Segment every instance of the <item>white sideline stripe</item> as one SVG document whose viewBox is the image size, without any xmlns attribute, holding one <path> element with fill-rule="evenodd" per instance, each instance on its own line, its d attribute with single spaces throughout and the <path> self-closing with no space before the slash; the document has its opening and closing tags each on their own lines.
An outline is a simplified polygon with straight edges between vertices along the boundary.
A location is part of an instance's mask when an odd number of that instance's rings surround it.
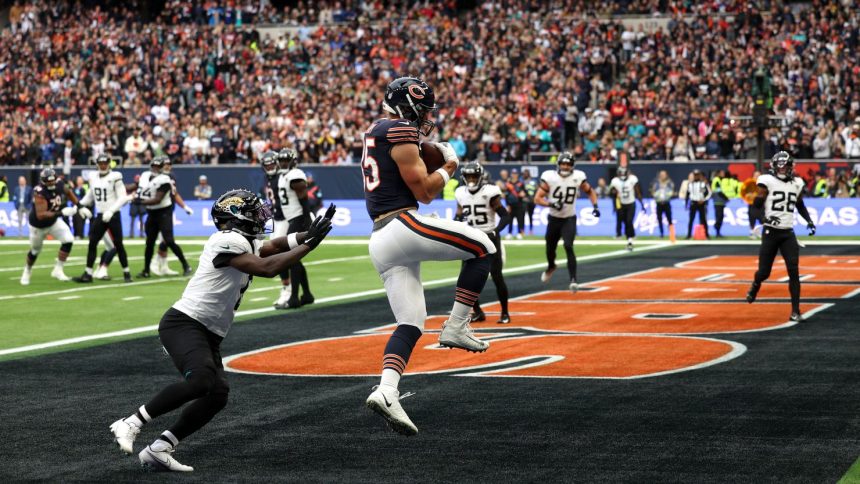
<svg viewBox="0 0 860 484">
<path fill-rule="evenodd" d="M 63 297 L 59 297 L 58 300 L 71 300 L 78 299 L 81 297 L 79 296 L 65 296 Z"/>
<path fill-rule="evenodd" d="M 143 299 L 143 297 L 141 296 L 130 296 L 132 297 L 127 297 L 121 299 L 124 301 L 129 301 Z"/>
<path fill-rule="evenodd" d="M 148 325 L 129 329 L 52 341 L 25 346 L 5 349 L 0 350 L 0 356 L 22 353 L 70 345 L 83 342 L 125 336 L 154 331 L 158 330 L 158 325 Z M 317 303 L 331 302 L 355 298 L 367 295 L 384 294 L 384 289 L 373 290 L 316 299 Z M 599 254 L 595 254 L 578 258 L 579 261 L 592 260 L 620 255 L 630 254 L 626 249 Z M 507 269 L 503 272 L 507 274 L 527 271 L 544 267 L 546 263 L 541 263 Z M 82 288 L 70 290 L 75 291 L 116 286 L 126 287 L 151 283 L 156 283 L 168 280 L 181 280 L 179 279 L 165 279 L 156 281 L 148 281 L 139 283 L 107 285 L 90 288 Z M 236 312 L 236 317 L 274 311 L 273 307 L 256 309 Z M 424 282 L 424 286 L 455 282 L 457 277 Z M 642 249 L 639 251 L 661 249 L 669 244 L 662 246 L 654 246 Z"/>
<path fill-rule="evenodd" d="M 86 257 L 69 257 L 65 263 L 65 267 L 74 266 L 84 266 L 86 263 Z M 0 268 L 0 272 L 4 272 L 21 271 L 23 268 L 23 264 L 15 267 L 6 267 Z M 44 269 L 53 268 L 55 264 L 44 264 L 40 265 L 34 265 L 31 269 Z M 131 256 L 126 259 L 129 261 L 140 261 L 144 260 L 144 256 Z M 203 252 L 190 252 L 184 254 L 188 257 L 199 256 Z M 168 261 L 179 261 L 171 253 L 168 258 Z M 19 254 L 25 255 L 26 251 Z M 118 257 L 114 259 L 118 261 Z"/>
</svg>

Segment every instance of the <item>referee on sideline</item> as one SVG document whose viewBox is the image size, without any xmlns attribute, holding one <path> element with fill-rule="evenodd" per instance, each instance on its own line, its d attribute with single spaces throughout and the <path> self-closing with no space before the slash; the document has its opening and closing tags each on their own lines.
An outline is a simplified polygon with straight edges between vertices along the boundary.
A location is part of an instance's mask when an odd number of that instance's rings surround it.
<svg viewBox="0 0 860 484">
<path fill-rule="evenodd" d="M 689 211 L 688 231 L 686 239 L 690 239 L 692 235 L 692 230 L 695 216 L 698 212 L 699 217 L 699 221 L 704 227 L 706 238 L 710 239 L 707 222 L 706 211 L 708 200 L 712 197 L 712 192 L 708 183 L 704 178 L 703 173 L 696 168 L 693 172 L 694 180 L 689 183 L 686 199 L 686 204 Z"/>
</svg>

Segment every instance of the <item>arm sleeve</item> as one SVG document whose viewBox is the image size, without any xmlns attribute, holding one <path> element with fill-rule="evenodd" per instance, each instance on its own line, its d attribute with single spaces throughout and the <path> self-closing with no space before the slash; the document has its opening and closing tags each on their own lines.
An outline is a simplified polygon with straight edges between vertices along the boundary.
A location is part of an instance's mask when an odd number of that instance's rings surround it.
<svg viewBox="0 0 860 484">
<path fill-rule="evenodd" d="M 800 215 L 809 223 L 813 223 L 807 208 L 805 205 L 802 195 L 799 195 L 796 205 L 797 210 Z"/>
<path fill-rule="evenodd" d="M 501 233 L 508 225 L 511 221 L 511 217 L 510 213 L 506 210 L 504 206 L 500 205 L 496 210 L 496 213 L 499 217 L 499 221 L 495 229 L 497 233 Z"/>
</svg>

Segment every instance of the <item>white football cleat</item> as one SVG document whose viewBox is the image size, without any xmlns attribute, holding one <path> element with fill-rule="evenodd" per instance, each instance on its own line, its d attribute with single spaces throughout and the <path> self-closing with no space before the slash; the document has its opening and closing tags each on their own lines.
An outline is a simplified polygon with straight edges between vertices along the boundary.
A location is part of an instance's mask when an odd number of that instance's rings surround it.
<svg viewBox="0 0 860 484">
<path fill-rule="evenodd" d="M 133 452 L 133 443 L 140 431 L 140 427 L 136 425 L 127 422 L 123 419 L 119 419 L 110 425 L 110 429 L 114 436 L 114 441 L 119 447 L 121 451 L 127 455 L 131 455 Z"/>
<path fill-rule="evenodd" d="M 274 309 L 287 309 L 289 300 L 292 294 L 291 285 L 285 285 L 287 286 L 282 286 L 279 298 L 273 303 Z"/>
<path fill-rule="evenodd" d="M 554 272 L 555 272 L 556 268 L 556 266 L 552 266 L 545 271 L 541 274 L 541 282 L 546 283 L 550 281 Z"/>
<path fill-rule="evenodd" d="M 142 466 L 150 470 L 161 472 L 193 472 L 193 467 L 182 464 L 171 456 L 175 449 L 165 444 L 165 448 L 160 448 L 156 450 L 152 449 L 152 444 L 139 453 L 139 459 Z"/>
<path fill-rule="evenodd" d="M 157 262 L 157 260 L 152 260 L 149 267 L 149 272 L 153 275 L 159 276 L 163 276 L 165 275 L 160 266 Z"/>
<path fill-rule="evenodd" d="M 571 279 L 570 282 L 569 287 L 570 291 L 574 294 L 576 294 L 578 290 L 578 285 L 575 279 Z"/>
<path fill-rule="evenodd" d="M 63 282 L 71 280 L 64 272 L 63 268 L 60 266 L 55 266 L 51 273 L 51 277 L 53 277 Z"/>
<path fill-rule="evenodd" d="M 392 430 L 402 435 L 409 436 L 418 434 L 418 429 L 410 419 L 402 407 L 399 402 L 400 395 L 398 390 L 392 387 L 380 385 L 370 394 L 366 401 L 366 406 L 384 418 Z"/>
<path fill-rule="evenodd" d="M 165 258 L 158 258 L 158 264 L 159 268 L 163 275 L 168 276 L 174 276 L 179 275 L 179 273 L 169 268 L 166 256 Z"/>
<path fill-rule="evenodd" d="M 110 280 L 110 276 L 109 276 L 107 267 L 103 265 L 100 265 L 93 274 L 93 278 L 95 279 L 104 280 Z"/>
<path fill-rule="evenodd" d="M 30 284 L 31 274 L 31 268 L 27 266 L 26 265 L 20 279 L 20 284 L 25 286 Z"/>
<path fill-rule="evenodd" d="M 523 237 L 522 233 L 517 233 L 516 235 L 516 239 L 518 240 L 522 240 L 523 238 Z"/>
<path fill-rule="evenodd" d="M 468 322 L 468 318 L 461 323 L 456 322 L 449 318 L 443 325 L 438 340 L 440 346 L 461 349 L 472 352 L 484 352 L 489 348 L 490 344 L 475 337 L 472 329 Z"/>
</svg>

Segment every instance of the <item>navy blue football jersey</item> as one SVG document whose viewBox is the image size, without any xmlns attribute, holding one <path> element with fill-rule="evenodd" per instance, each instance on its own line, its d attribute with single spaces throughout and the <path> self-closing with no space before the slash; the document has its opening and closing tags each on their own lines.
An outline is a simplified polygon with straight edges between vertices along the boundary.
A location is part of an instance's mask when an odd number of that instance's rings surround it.
<svg viewBox="0 0 860 484">
<path fill-rule="evenodd" d="M 31 226 L 38 228 L 47 228 L 54 224 L 59 216 L 59 212 L 65 205 L 65 197 L 64 186 L 62 182 L 57 182 L 54 189 L 50 189 L 46 186 L 42 184 L 37 185 L 33 190 L 34 199 L 37 196 L 44 198 L 47 202 L 47 210 L 56 212 L 56 216 L 46 219 L 39 220 L 36 215 L 35 207 L 29 212 L 29 222 Z"/>
<path fill-rule="evenodd" d="M 280 170 L 275 175 L 269 176 L 267 175 L 266 195 L 272 207 L 272 211 L 274 220 L 281 221 L 285 219 L 281 204 L 281 194 L 279 191 Z"/>
<path fill-rule="evenodd" d="M 381 215 L 399 209 L 419 206 L 417 200 L 401 176 L 397 164 L 390 154 L 392 147 L 401 143 L 412 143 L 417 145 L 419 141 L 418 130 L 413 124 L 401 119 L 381 119 L 374 122 L 364 135 L 362 165 L 367 210 L 372 220 Z"/>
</svg>

